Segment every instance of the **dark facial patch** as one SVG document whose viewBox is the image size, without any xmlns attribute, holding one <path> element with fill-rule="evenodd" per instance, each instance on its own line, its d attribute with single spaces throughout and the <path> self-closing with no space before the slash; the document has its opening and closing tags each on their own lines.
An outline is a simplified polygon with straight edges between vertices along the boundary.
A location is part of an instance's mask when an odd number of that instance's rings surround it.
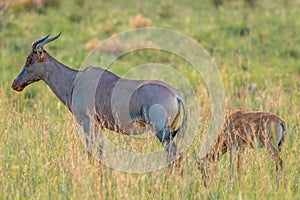
<svg viewBox="0 0 300 200">
<path fill-rule="evenodd" d="M 25 66 L 27 67 L 34 63 L 34 54 L 32 51 L 28 56 L 26 60 Z"/>
</svg>

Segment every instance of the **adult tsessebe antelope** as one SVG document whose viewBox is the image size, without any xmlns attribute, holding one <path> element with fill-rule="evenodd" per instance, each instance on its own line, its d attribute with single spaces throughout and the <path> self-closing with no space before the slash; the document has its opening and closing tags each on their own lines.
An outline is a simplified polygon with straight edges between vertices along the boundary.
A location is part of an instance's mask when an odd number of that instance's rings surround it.
<svg viewBox="0 0 300 200">
<path fill-rule="evenodd" d="M 49 39 L 49 35 L 36 41 L 32 45 L 32 50 L 28 56 L 25 65 L 20 73 L 12 83 L 12 88 L 20 93 L 26 86 L 36 81 L 43 80 L 72 113 L 83 129 L 86 136 L 86 143 L 89 153 L 91 153 L 96 137 L 92 131 L 101 132 L 102 129 L 107 129 L 129 135 L 134 134 L 141 134 L 148 130 L 154 131 L 156 135 L 161 143 L 166 145 L 168 156 L 177 156 L 176 151 L 176 145 L 172 140 L 175 136 L 184 131 L 186 124 L 186 113 L 183 95 L 177 90 L 163 82 L 146 80 L 134 80 L 124 79 L 106 70 L 97 67 L 89 67 L 81 71 L 74 70 L 59 62 L 43 49 L 44 45 L 58 38 L 61 33 Z M 101 145 L 96 153 L 101 154 Z"/>
<path fill-rule="evenodd" d="M 215 164 L 226 152 L 230 152 L 230 159 L 231 173 L 233 173 L 235 162 L 237 161 L 238 172 L 240 172 L 240 167 L 242 160 L 242 155 L 246 147 L 254 148 L 255 146 L 267 148 L 275 162 L 276 169 L 283 167 L 283 162 L 279 154 L 287 133 L 285 121 L 273 114 L 266 112 L 255 112 L 239 111 L 230 115 L 223 126 L 223 127 L 218 136 L 215 144 L 205 156 L 198 161 L 198 166 L 201 171 L 204 184 L 206 186 L 209 179 L 209 170 L 213 162 Z"/>
</svg>

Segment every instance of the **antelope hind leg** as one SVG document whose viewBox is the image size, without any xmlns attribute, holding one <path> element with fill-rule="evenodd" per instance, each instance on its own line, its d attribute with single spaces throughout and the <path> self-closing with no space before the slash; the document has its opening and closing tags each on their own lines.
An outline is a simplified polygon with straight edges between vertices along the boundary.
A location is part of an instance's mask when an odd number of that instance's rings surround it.
<svg viewBox="0 0 300 200">
<path fill-rule="evenodd" d="M 270 138 L 267 142 L 267 148 L 271 156 L 274 160 L 275 162 L 276 170 L 282 170 L 283 168 L 283 161 L 280 156 L 279 150 L 274 144 L 273 140 L 271 139 Z"/>
</svg>

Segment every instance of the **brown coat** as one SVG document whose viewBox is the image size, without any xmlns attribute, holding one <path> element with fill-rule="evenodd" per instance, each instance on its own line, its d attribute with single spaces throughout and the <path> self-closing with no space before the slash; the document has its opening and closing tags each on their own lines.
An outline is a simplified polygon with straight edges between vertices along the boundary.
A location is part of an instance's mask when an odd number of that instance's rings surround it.
<svg viewBox="0 0 300 200">
<path fill-rule="evenodd" d="M 205 182 L 209 175 L 209 162 L 215 162 L 221 158 L 226 152 L 230 152 L 231 167 L 233 172 L 234 159 L 238 158 L 237 163 L 239 169 L 243 152 L 245 148 L 266 147 L 275 161 L 276 169 L 279 167 L 283 168 L 283 162 L 279 154 L 287 133 L 286 122 L 276 115 L 266 112 L 257 112 L 253 111 L 249 112 L 245 111 L 237 111 L 229 116 L 218 136 L 215 144 L 205 156 L 198 161 L 198 165 L 201 170 Z"/>
</svg>

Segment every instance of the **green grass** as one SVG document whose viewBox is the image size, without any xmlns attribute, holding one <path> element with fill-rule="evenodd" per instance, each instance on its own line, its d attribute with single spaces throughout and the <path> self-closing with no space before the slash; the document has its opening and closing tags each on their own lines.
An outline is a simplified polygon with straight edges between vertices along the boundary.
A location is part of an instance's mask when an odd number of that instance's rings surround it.
<svg viewBox="0 0 300 200">
<path fill-rule="evenodd" d="M 0 8 L 0 178 L 0 199 L 225 199 L 300 199 L 300 140 L 299 136 L 300 126 L 300 57 L 299 0 L 289 1 L 274 1 L 268 0 L 258 1 L 252 6 L 241 0 L 227 0 L 217 9 L 211 1 L 153 1 L 142 2 L 120 1 L 82 1 L 78 0 L 64 1 L 49 0 L 47 5 L 39 8 L 29 4 L 25 6 L 15 3 L 5 10 Z M 195 161 L 210 114 L 210 101 L 203 81 L 198 81 L 199 77 L 189 69 L 189 63 L 178 57 L 167 53 L 148 50 L 129 53 L 113 64 L 111 69 L 120 76 L 133 67 L 150 62 L 156 62 L 171 66 L 185 76 L 197 92 L 198 100 L 203 108 L 199 134 L 184 156 L 182 164 L 182 177 L 176 170 L 170 174 L 167 168 L 150 173 L 140 174 L 133 174 L 116 171 L 99 163 L 95 160 L 90 161 L 84 148 L 76 132 L 72 116 L 43 82 L 33 84 L 19 94 L 14 92 L 10 87 L 12 81 L 20 71 L 31 48 L 31 42 L 49 33 L 55 34 L 62 30 L 62 37 L 45 47 L 51 55 L 72 68 L 78 68 L 89 52 L 84 48 L 86 43 L 95 37 L 102 41 L 114 34 L 132 29 L 129 20 L 139 13 L 150 19 L 152 26 L 170 28 L 181 32 L 193 38 L 207 50 L 219 68 L 226 91 L 227 101 L 227 108 L 229 112 L 240 109 L 251 110 L 261 110 L 273 112 L 285 119 L 288 127 L 288 136 L 282 152 L 285 168 L 276 181 L 273 163 L 265 149 L 253 150 L 247 153 L 240 181 L 232 188 L 229 176 L 229 157 L 225 156 L 218 165 L 210 188 L 204 188 L 201 182 L 201 175 L 196 166 Z M 255 93 L 248 93 L 247 86 L 252 83 L 258 84 L 259 90 Z M 163 75 L 162 80 L 176 86 L 176 79 Z M 130 145 L 137 145 L 131 143 L 127 137 L 123 139 Z M 154 141 L 154 146 L 160 145 Z"/>
</svg>

